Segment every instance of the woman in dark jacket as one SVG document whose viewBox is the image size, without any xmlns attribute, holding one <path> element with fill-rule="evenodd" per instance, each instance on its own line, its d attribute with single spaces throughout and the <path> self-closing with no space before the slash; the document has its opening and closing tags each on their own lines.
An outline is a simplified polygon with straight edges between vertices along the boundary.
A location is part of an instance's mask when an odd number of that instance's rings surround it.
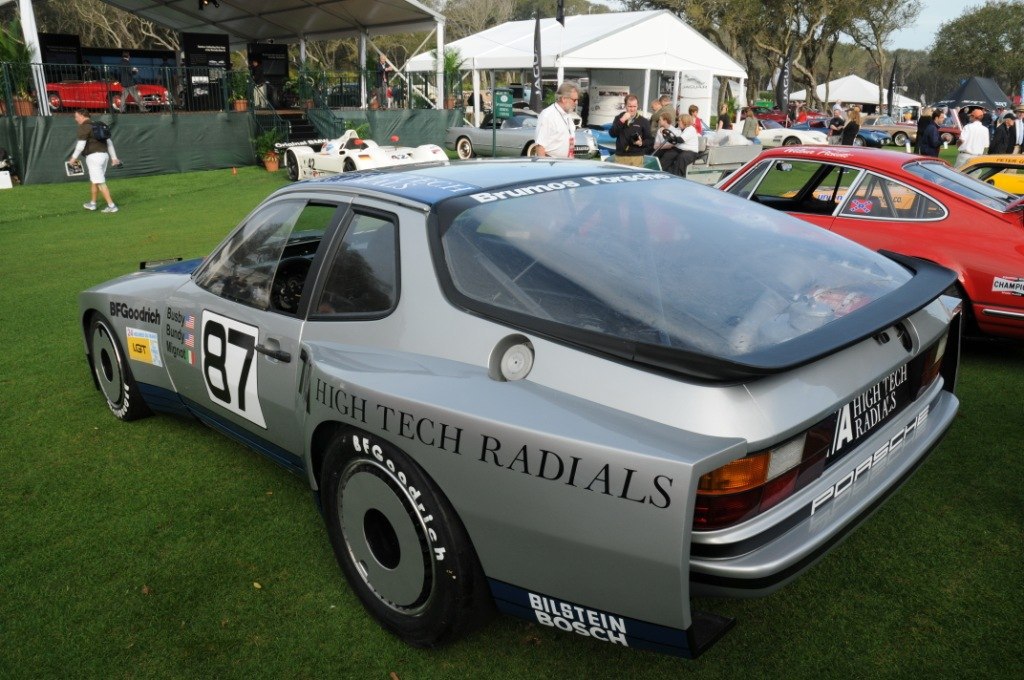
<svg viewBox="0 0 1024 680">
<path fill-rule="evenodd" d="M 850 111 L 846 124 L 842 130 L 841 145 L 853 145 L 860 128 L 861 115 L 859 107 L 855 107 Z"/>
<path fill-rule="evenodd" d="M 922 111 L 917 123 L 917 131 L 914 151 L 917 153 L 922 153 L 921 148 L 921 141 L 924 133 L 928 126 L 933 121 L 933 109 L 930 107 L 925 107 Z"/>
<path fill-rule="evenodd" d="M 938 110 L 933 113 L 932 119 L 922 134 L 918 136 L 919 153 L 926 156 L 938 157 L 941 144 L 941 138 L 937 128 L 943 124 L 945 117 L 945 111 Z"/>
</svg>

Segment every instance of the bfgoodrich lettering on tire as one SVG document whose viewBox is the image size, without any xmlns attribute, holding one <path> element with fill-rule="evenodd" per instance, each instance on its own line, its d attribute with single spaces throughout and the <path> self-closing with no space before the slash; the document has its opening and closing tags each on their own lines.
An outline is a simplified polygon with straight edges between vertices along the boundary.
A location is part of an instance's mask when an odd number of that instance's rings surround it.
<svg viewBox="0 0 1024 680">
<path fill-rule="evenodd" d="M 359 431 L 336 433 L 323 463 L 321 489 L 328 532 L 337 558 L 346 578 L 368 611 L 387 629 L 409 644 L 422 647 L 440 645 L 460 635 L 492 608 L 476 557 L 464 528 L 446 498 L 409 457 L 384 441 Z"/>
<path fill-rule="evenodd" d="M 121 420 L 130 421 L 150 415 L 150 411 L 142 399 L 123 350 L 108 321 L 101 315 L 97 314 L 92 318 L 88 335 L 90 361 L 100 389 L 103 394 L 112 413 Z"/>
</svg>

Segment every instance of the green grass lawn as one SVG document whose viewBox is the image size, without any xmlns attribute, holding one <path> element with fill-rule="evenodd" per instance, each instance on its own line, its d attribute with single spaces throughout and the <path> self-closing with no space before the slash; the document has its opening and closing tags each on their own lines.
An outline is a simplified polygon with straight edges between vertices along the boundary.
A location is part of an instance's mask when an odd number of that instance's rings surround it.
<svg viewBox="0 0 1024 680">
<path fill-rule="evenodd" d="M 110 186 L 122 211 L 114 216 L 83 211 L 86 183 L 20 187 L 0 193 L 0 251 L 4 267 L 0 328 L 3 350 L 0 396 L 0 678 L 236 678 L 270 677 L 419 678 L 742 678 L 1011 677 L 1020 672 L 1024 603 L 1024 353 L 1020 345 L 974 341 L 965 348 L 959 392 L 963 406 L 948 437 L 913 479 L 859 530 L 801 579 L 768 598 L 741 601 L 701 600 L 696 607 L 739 619 L 733 631 L 696 662 L 610 646 L 505 617 L 449 648 L 432 651 L 411 649 L 384 632 L 365 614 L 343 580 L 304 482 L 196 422 L 161 415 L 128 425 L 113 419 L 88 377 L 75 297 L 84 288 L 138 267 L 139 260 L 205 255 L 258 201 L 285 181 L 258 168 L 242 168 L 236 177 L 229 170 L 120 180 L 113 174 Z"/>
</svg>

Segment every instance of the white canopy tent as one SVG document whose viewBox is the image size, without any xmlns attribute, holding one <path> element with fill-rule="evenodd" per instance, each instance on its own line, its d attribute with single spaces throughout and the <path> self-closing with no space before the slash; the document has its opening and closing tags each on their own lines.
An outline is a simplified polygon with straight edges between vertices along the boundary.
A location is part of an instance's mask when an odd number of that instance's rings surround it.
<svg viewBox="0 0 1024 680">
<path fill-rule="evenodd" d="M 747 76 L 743 67 L 686 23 L 667 10 L 651 11 L 565 16 L 565 28 L 553 18 L 541 19 L 542 69 L 556 69 L 558 82 L 564 81 L 566 71 L 589 74 L 591 86 L 596 80 L 605 85 L 642 85 L 641 107 L 661 92 L 652 92 L 651 73 L 658 72 L 673 74 L 673 100 L 699 103 L 703 111 L 709 111 L 712 105 L 712 77 L 725 77 L 741 80 L 740 93 L 744 90 L 743 82 Z M 479 110 L 480 71 L 531 70 L 533 65 L 535 20 L 531 19 L 505 23 L 453 42 L 448 46 L 458 50 L 473 78 L 475 109 Z M 424 52 L 410 59 L 405 68 L 409 71 L 434 71 L 436 66 L 434 55 Z"/>
<path fill-rule="evenodd" d="M 875 105 L 879 104 L 879 86 L 856 75 L 849 75 L 815 87 L 816 98 L 820 101 L 828 103 L 838 101 L 846 103 L 871 104 Z M 893 107 L 920 107 L 922 103 L 897 93 L 892 100 Z M 790 100 L 807 100 L 806 90 L 790 93 Z M 882 91 L 882 103 L 888 103 L 888 89 Z"/>
<path fill-rule="evenodd" d="M 443 50 L 445 20 L 443 15 L 414 0 L 223 0 L 211 1 L 204 6 L 196 0 L 102 0 L 106 3 L 178 32 L 223 33 L 228 35 L 231 47 L 241 49 L 249 42 L 265 41 L 300 44 L 301 60 L 305 60 L 306 41 L 351 37 L 358 37 L 360 64 L 366 64 L 367 43 L 372 36 L 408 32 L 435 31 L 437 51 Z M 41 63 L 38 38 L 31 0 L 18 0 L 25 43 L 33 49 L 32 63 Z M 42 68 L 36 67 L 36 76 L 38 91 L 45 91 Z M 42 113 L 49 114 L 46 98 L 39 97 Z M 438 68 L 436 75 L 439 86 L 443 88 L 443 72 Z M 366 105 L 366 82 L 362 86 L 362 101 Z M 15 0 L 0 0 L 1 7 Z"/>
</svg>

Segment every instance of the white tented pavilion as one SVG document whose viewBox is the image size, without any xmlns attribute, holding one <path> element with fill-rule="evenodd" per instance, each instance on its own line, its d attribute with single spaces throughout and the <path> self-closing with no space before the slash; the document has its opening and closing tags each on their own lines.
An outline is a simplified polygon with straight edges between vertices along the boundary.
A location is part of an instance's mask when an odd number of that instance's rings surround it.
<svg viewBox="0 0 1024 680">
<path fill-rule="evenodd" d="M 875 84 L 856 75 L 849 75 L 815 87 L 816 100 L 830 104 L 838 100 L 846 104 L 859 104 L 878 105 L 880 88 Z M 892 103 L 894 107 L 920 107 L 922 103 L 903 95 L 895 94 Z M 790 100 L 807 100 L 806 90 L 790 93 Z M 883 89 L 881 102 L 888 103 L 888 89 Z"/>
<path fill-rule="evenodd" d="M 566 16 L 564 27 L 551 17 L 540 21 L 542 69 L 560 82 L 568 78 L 586 78 L 591 92 L 591 104 L 597 86 L 626 87 L 640 98 L 641 108 L 645 108 L 650 100 L 662 94 L 670 94 L 680 107 L 696 103 L 705 119 L 713 114 L 715 77 L 739 80 L 737 95 L 742 99 L 747 75 L 743 67 L 686 23 L 667 10 Z M 464 61 L 464 71 L 471 73 L 475 112 L 479 110 L 480 74 L 484 72 L 533 71 L 535 19 L 505 23 L 450 43 L 448 47 L 457 48 Z M 434 54 L 424 53 L 411 58 L 405 70 L 416 72 L 437 70 Z"/>
</svg>

